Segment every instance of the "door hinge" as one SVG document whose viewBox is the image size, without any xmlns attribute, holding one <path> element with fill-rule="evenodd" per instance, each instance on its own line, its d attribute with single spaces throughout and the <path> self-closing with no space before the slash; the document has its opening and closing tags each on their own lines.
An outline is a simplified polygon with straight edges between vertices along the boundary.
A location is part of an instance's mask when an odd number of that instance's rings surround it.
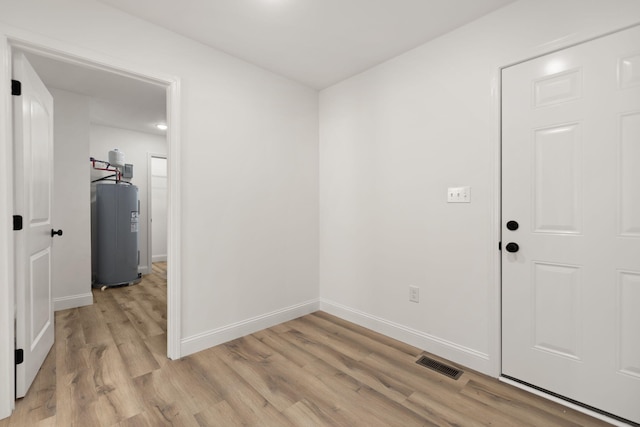
<svg viewBox="0 0 640 427">
<path fill-rule="evenodd" d="M 11 80 L 11 91 L 12 95 L 16 96 L 20 96 L 22 91 L 21 90 L 21 82 L 17 80 Z"/>
<path fill-rule="evenodd" d="M 23 363 L 24 361 L 24 353 L 23 349 L 16 349 L 15 352 L 15 364 L 18 365 Z"/>
<path fill-rule="evenodd" d="M 501 240 L 498 245 L 498 249 L 501 251 L 502 250 L 501 245 Z"/>
<path fill-rule="evenodd" d="M 14 215 L 13 218 L 13 229 L 14 231 L 18 231 L 23 229 L 23 217 L 20 215 Z"/>
<path fill-rule="evenodd" d="M 23 217 L 20 215 L 14 215 L 13 218 L 13 229 L 14 231 L 18 231 L 23 229 Z"/>
</svg>

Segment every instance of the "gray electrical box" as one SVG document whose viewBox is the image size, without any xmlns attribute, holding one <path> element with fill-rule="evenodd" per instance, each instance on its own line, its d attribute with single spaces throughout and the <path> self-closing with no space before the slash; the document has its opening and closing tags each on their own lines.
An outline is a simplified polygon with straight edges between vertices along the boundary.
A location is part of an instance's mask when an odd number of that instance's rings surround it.
<svg viewBox="0 0 640 427">
<path fill-rule="evenodd" d="M 126 179 L 130 179 L 133 178 L 133 164 L 125 164 L 124 167 L 122 174 L 122 177 Z"/>
<path fill-rule="evenodd" d="M 112 286 L 132 283 L 138 280 L 138 239 L 139 221 L 138 190 L 136 186 L 120 183 L 100 183 L 96 185 L 95 240 L 95 281 L 94 286 Z"/>
</svg>

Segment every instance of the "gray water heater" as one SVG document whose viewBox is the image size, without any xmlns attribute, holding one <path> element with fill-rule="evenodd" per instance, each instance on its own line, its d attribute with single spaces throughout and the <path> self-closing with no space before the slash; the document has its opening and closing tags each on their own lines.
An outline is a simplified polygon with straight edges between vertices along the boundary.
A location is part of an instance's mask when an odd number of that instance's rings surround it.
<svg viewBox="0 0 640 427">
<path fill-rule="evenodd" d="M 138 190 L 136 186 L 123 183 L 97 183 L 96 188 L 95 213 L 96 229 L 95 286 L 112 286 L 132 283 L 138 280 L 138 265 L 139 261 L 138 248 L 139 213 L 138 200 Z"/>
</svg>

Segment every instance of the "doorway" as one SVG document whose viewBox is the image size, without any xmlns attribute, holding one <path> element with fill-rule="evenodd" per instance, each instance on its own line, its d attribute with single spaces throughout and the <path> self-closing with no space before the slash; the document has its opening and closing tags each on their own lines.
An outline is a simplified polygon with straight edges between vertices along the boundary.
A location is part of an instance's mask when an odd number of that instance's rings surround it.
<svg viewBox="0 0 640 427">
<path fill-rule="evenodd" d="M 505 68 L 502 75 L 502 237 L 502 373 L 505 377 L 614 417 L 640 422 L 637 398 L 640 394 L 640 317 L 636 308 L 640 302 L 640 176 L 638 169 L 640 158 L 640 58 L 636 49 L 640 42 L 640 27 L 636 27 Z"/>
<path fill-rule="evenodd" d="M 148 153 L 148 175 L 147 179 L 148 185 L 148 224 L 149 236 L 148 243 L 149 265 L 160 262 L 167 262 L 167 237 L 166 233 L 167 227 L 167 161 L 166 154 Z"/>
<path fill-rule="evenodd" d="M 128 64 L 114 63 L 113 58 L 105 57 L 95 53 L 75 52 L 74 47 L 64 46 L 53 40 L 45 41 L 41 38 L 34 37 L 38 42 L 29 41 L 30 37 L 23 34 L 20 41 L 5 37 L 1 50 L 5 59 L 4 63 L 10 68 L 12 51 L 18 50 L 86 68 L 119 75 L 135 80 L 162 86 L 166 93 L 167 120 L 169 127 L 167 134 L 169 172 L 168 177 L 168 251 L 167 256 L 170 263 L 168 274 L 167 316 L 168 320 L 167 341 L 167 357 L 174 359 L 180 357 L 180 261 L 179 252 L 180 230 L 178 226 L 180 214 L 179 210 L 180 190 L 179 179 L 180 175 L 179 148 L 179 82 L 177 78 L 165 76 L 146 70 L 140 70 Z M 10 351 L 13 355 L 13 320 L 4 316 L 0 322 L 3 331 L 12 331 L 1 340 L 3 355 L 0 359 L 3 377 L 10 379 L 0 391 L 3 409 L 7 401 L 13 401 L 13 357 L 9 358 L 3 356 Z M 11 112 L 6 103 L 1 107 L 5 132 L 0 135 L 3 146 L 7 148 L 6 152 L 11 153 L 12 139 Z M 14 275 L 13 260 L 14 254 L 3 247 L 3 254 L 7 255 L 6 269 L 3 276 L 10 284 Z M 13 187 L 13 177 L 5 180 L 0 191 L 4 200 L 8 199 Z M 7 296 L 6 301 L 13 301 L 13 290 L 8 290 L 2 294 Z M 6 313 L 14 313 L 11 308 Z M 7 239 L 9 243 L 13 240 Z"/>
</svg>

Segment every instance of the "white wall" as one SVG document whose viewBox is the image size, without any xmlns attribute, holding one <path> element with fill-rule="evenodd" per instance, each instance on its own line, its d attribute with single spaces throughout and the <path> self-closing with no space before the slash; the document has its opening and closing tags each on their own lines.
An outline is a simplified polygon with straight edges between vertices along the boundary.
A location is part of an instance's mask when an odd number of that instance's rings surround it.
<svg viewBox="0 0 640 427">
<path fill-rule="evenodd" d="M 63 236 L 53 238 L 53 252 L 52 265 L 54 310 L 60 310 L 92 304 L 91 279 L 90 209 L 89 202 L 90 193 L 89 174 L 89 98 L 66 91 L 49 88 L 54 100 L 54 167 L 53 228 L 63 229 Z"/>
<path fill-rule="evenodd" d="M 166 154 L 166 138 L 162 136 L 95 124 L 90 125 L 90 156 L 100 160 L 108 161 L 108 152 L 116 148 L 125 154 L 125 163 L 133 164 L 133 177 L 130 182 L 138 187 L 138 196 L 140 203 L 140 212 L 138 238 L 138 246 L 140 254 L 139 272 L 146 274 L 150 272 L 150 267 L 148 263 L 148 247 L 147 243 L 148 235 L 148 162 L 147 153 L 153 153 Z M 91 175 L 92 181 L 101 177 L 107 176 L 111 173 L 96 170 L 92 170 Z M 95 193 L 95 184 L 91 190 Z"/>
<path fill-rule="evenodd" d="M 492 375 L 499 374 L 499 276 L 497 243 L 499 239 L 498 155 L 499 151 L 498 68 L 638 22 L 640 22 L 640 2 L 633 0 L 528 0 L 517 2 L 410 52 L 321 92 L 320 99 L 320 270 L 321 306 L 327 310 Z M 471 204 L 446 204 L 446 188 L 471 185 Z M 420 304 L 409 303 L 408 285 L 420 286 Z"/>
<path fill-rule="evenodd" d="M 0 34 L 26 34 L 55 45 L 70 46 L 77 52 L 92 52 L 120 63 L 180 78 L 181 146 L 181 198 L 182 319 L 183 355 L 316 308 L 318 295 L 318 97 L 316 91 L 118 11 L 94 0 L 0 0 Z M 9 77 L 3 67 L 2 77 L 8 82 Z"/>
</svg>

